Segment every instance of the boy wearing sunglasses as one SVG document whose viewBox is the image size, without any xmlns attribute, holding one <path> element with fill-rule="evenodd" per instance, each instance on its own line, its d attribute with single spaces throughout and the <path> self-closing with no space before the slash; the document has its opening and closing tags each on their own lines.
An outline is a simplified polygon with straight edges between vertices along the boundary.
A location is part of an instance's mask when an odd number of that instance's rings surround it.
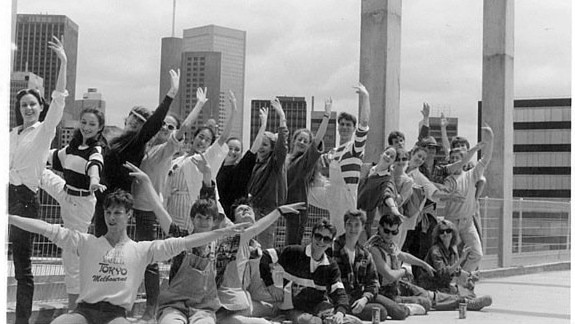
<svg viewBox="0 0 575 324">
<path fill-rule="evenodd" d="M 327 219 L 323 218 L 312 228 L 312 240 L 308 246 L 298 245 L 287 246 L 283 250 L 271 249 L 264 251 L 260 263 L 261 276 L 268 289 L 282 289 L 273 287 L 273 282 L 270 265 L 275 262 L 284 268 L 284 290 L 288 291 L 284 298 L 284 304 L 291 302 L 294 307 L 286 312 L 287 318 L 295 323 L 322 323 L 322 319 L 331 318 L 332 323 L 362 323 L 356 317 L 348 315 L 349 301 L 342 282 L 340 272 L 337 263 L 326 255 L 325 251 L 332 246 L 336 233 L 336 228 Z"/>
</svg>

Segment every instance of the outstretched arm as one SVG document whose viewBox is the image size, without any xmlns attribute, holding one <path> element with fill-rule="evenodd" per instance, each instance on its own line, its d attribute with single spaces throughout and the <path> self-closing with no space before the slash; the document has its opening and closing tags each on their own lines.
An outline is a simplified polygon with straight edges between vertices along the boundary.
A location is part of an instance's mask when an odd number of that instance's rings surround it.
<svg viewBox="0 0 575 324">
<path fill-rule="evenodd" d="M 260 122 L 260 126 L 259 130 L 250 150 L 251 152 L 255 154 L 259 149 L 260 148 L 267 125 L 268 115 L 268 107 L 262 107 L 264 108 L 260 108 L 259 114 Z"/>
<path fill-rule="evenodd" d="M 134 177 L 135 181 L 139 182 L 144 190 L 145 196 L 147 196 L 153 205 L 153 210 L 160 225 L 165 234 L 169 233 L 170 226 L 172 222 L 172 218 L 164 208 L 159 196 L 158 195 L 155 190 L 148 175 L 140 169 L 130 162 L 127 162 L 123 165 L 132 172 L 129 173 L 130 176 Z"/>
<path fill-rule="evenodd" d="M 448 173 L 451 174 L 455 171 L 458 170 L 467 164 L 471 159 L 475 153 L 481 149 L 485 146 L 485 142 L 481 142 L 476 145 L 467 151 L 462 160 L 456 162 L 448 165 L 445 167 L 448 169 Z"/>
<path fill-rule="evenodd" d="M 224 144 L 229 137 L 233 126 L 233 122 L 237 113 L 237 106 L 236 99 L 234 94 L 230 89 L 229 94 L 229 98 L 231 106 L 231 114 L 227 121 L 225 126 L 221 135 L 218 139 L 218 143 L 221 147 Z"/>
<path fill-rule="evenodd" d="M 424 261 L 408 253 L 404 252 L 400 252 L 399 256 L 398 254 L 398 259 L 412 265 L 415 265 L 421 267 L 425 270 L 426 270 L 432 277 L 436 270 L 430 265 Z"/>
<path fill-rule="evenodd" d="M 305 209 L 305 203 L 297 203 L 286 205 L 281 206 L 271 212 L 259 220 L 255 223 L 242 234 L 242 240 L 247 241 L 252 238 L 256 236 L 262 232 L 270 226 L 278 219 L 280 215 L 290 215 L 286 217 L 291 217 L 291 215 L 298 215 L 300 210 Z"/>
<path fill-rule="evenodd" d="M 46 231 L 53 225 L 44 221 L 37 219 L 30 218 L 14 215 L 10 215 L 8 220 L 10 225 L 13 225 L 21 229 L 29 232 L 38 234 L 45 235 Z"/>
<path fill-rule="evenodd" d="M 358 85 L 354 87 L 359 95 L 359 118 L 360 118 L 359 122 L 362 128 L 368 127 L 369 120 L 370 116 L 370 100 L 369 93 L 364 85 L 358 82 Z"/>
<path fill-rule="evenodd" d="M 211 242 L 227 236 L 231 236 L 240 233 L 242 233 L 244 229 L 250 225 L 249 223 L 242 223 L 240 224 L 235 224 L 231 226 L 202 233 L 197 233 L 189 235 L 185 237 L 185 245 L 188 250 L 201 246 L 205 245 Z"/>
<path fill-rule="evenodd" d="M 443 149 L 444 150 L 446 161 L 449 157 L 450 145 L 449 140 L 447 135 L 447 131 L 446 129 L 448 124 L 448 120 L 446 119 L 442 111 L 440 118 L 441 137 Z"/>
<path fill-rule="evenodd" d="M 332 100 L 333 99 L 329 98 L 325 100 L 324 113 L 321 124 L 320 125 L 314 139 L 315 145 L 318 146 L 321 142 L 326 132 L 331 114 L 332 104 Z"/>
<path fill-rule="evenodd" d="M 182 139 L 186 131 L 190 130 L 192 126 L 197 119 L 203 107 L 208 100 L 207 97 L 207 88 L 201 89 L 203 88 L 199 87 L 196 92 L 196 96 L 197 100 L 196 104 L 192 110 L 186 118 L 178 130 L 175 135 L 179 142 Z"/>
</svg>

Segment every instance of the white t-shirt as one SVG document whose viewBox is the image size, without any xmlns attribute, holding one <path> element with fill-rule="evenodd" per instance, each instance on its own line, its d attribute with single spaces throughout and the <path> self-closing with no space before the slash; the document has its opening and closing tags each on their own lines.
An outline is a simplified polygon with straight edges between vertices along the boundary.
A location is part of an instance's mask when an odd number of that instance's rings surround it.
<svg viewBox="0 0 575 324">
<path fill-rule="evenodd" d="M 80 257 L 80 293 L 77 302 L 95 303 L 103 301 L 131 310 L 136 297 L 137 291 L 143 279 L 146 267 L 150 263 L 167 260 L 171 258 L 185 250 L 185 238 L 171 238 L 163 240 L 135 242 L 130 240 L 113 248 L 104 236 L 98 238 L 90 234 L 87 234 L 64 228 L 56 223 L 46 230 L 45 236 L 60 247 L 77 253 Z"/>
</svg>

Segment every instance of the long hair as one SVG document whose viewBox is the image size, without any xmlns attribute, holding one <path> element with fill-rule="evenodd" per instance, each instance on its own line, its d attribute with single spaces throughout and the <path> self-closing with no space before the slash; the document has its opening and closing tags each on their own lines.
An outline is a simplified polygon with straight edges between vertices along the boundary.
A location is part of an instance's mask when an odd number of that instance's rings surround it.
<svg viewBox="0 0 575 324">
<path fill-rule="evenodd" d="M 14 107 L 17 127 L 23 125 L 23 118 L 20 109 L 20 102 L 23 97 L 28 94 L 33 95 L 37 99 L 39 104 L 41 108 L 43 108 L 39 115 L 38 121 L 41 122 L 44 120 L 49 108 L 49 106 L 46 102 L 44 98 L 37 89 L 23 89 L 18 92 L 16 96 L 16 101 Z"/>
<path fill-rule="evenodd" d="M 110 142 L 109 147 L 111 151 L 121 152 L 126 146 L 139 132 L 137 131 L 129 131 L 125 130 L 124 132 L 117 137 L 113 138 Z M 147 120 L 152 114 L 150 110 L 144 107 L 140 106 L 133 107 L 128 116 L 132 115 L 141 116 Z"/>
<path fill-rule="evenodd" d="M 452 229 L 452 237 L 449 246 L 449 248 L 453 248 L 457 250 L 457 246 L 459 245 L 460 241 L 459 231 L 458 230 L 454 223 L 448 220 L 440 220 L 437 224 L 433 230 L 432 235 L 432 244 L 443 244 L 440 238 L 439 232 L 440 228 L 440 227 Z"/>
<path fill-rule="evenodd" d="M 286 159 L 287 163 L 287 165 L 291 164 L 291 162 L 303 154 L 305 152 L 302 152 L 294 153 L 294 149 L 296 140 L 301 133 L 305 133 L 309 135 L 310 145 L 314 145 L 313 143 L 314 139 L 313 135 L 310 130 L 309 130 L 305 128 L 301 128 L 297 130 L 296 130 L 293 135 L 291 141 L 289 153 Z"/>
<path fill-rule="evenodd" d="M 100 146 L 103 148 L 107 146 L 107 141 L 103 135 L 103 131 L 105 126 L 105 118 L 104 113 L 100 110 L 92 107 L 83 109 L 80 115 L 80 119 L 84 114 L 91 113 L 97 117 L 100 129 L 95 137 L 90 138 L 85 142 L 89 146 Z M 71 148 L 76 148 L 83 143 L 83 137 L 78 126 L 74 131 L 69 146 Z"/>
</svg>

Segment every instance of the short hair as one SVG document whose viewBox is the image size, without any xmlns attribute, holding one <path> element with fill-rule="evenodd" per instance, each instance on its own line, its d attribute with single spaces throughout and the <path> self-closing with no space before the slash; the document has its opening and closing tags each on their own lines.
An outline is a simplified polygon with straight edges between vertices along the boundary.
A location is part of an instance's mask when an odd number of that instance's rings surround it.
<svg viewBox="0 0 575 324">
<path fill-rule="evenodd" d="M 190 217 L 192 220 L 199 214 L 205 215 L 207 216 L 211 216 L 214 221 L 218 216 L 218 210 L 216 201 L 213 199 L 207 198 L 209 199 L 199 198 L 192 206 L 190 212 Z"/>
<path fill-rule="evenodd" d="M 388 136 L 388 145 L 393 145 L 393 139 L 398 138 L 402 138 L 405 142 L 405 136 L 402 132 L 398 131 L 392 131 Z"/>
<path fill-rule="evenodd" d="M 468 150 L 470 148 L 470 144 L 468 140 L 464 137 L 458 136 L 454 136 L 456 137 L 453 137 L 450 144 L 450 148 L 454 149 L 453 148 L 457 145 L 460 144 L 464 144 Z"/>
<path fill-rule="evenodd" d="M 23 125 L 23 117 L 20 111 L 20 102 L 23 96 L 30 94 L 36 98 L 42 110 L 39 115 L 38 121 L 41 122 L 44 120 L 47 113 L 49 109 L 49 105 L 46 102 L 44 98 L 41 94 L 38 89 L 23 89 L 18 92 L 16 96 L 15 107 L 14 105 L 16 120 L 16 125 Z"/>
<path fill-rule="evenodd" d="M 239 197 L 241 198 L 237 198 L 232 204 L 230 208 L 230 211 L 231 215 L 228 215 L 228 219 L 229 218 L 235 217 L 235 210 L 241 205 L 246 205 L 252 208 L 253 210 L 253 206 L 249 198 L 245 197 Z"/>
<path fill-rule="evenodd" d="M 424 151 L 427 155 L 429 153 L 426 147 L 421 146 L 417 146 L 417 145 L 411 150 L 410 155 L 413 155 L 420 151 Z"/>
<path fill-rule="evenodd" d="M 348 120 L 352 122 L 354 126 L 354 128 L 357 124 L 357 118 L 353 115 L 349 113 L 345 112 L 342 112 L 338 115 L 337 122 L 339 124 L 341 120 Z"/>
<path fill-rule="evenodd" d="M 446 227 L 452 230 L 452 236 L 451 241 L 449 247 L 453 247 L 457 248 L 460 242 L 460 238 L 458 229 L 457 228 L 453 222 L 443 219 L 445 220 L 440 220 L 434 228 L 432 232 L 432 244 L 436 244 L 441 243 L 439 232 L 440 228 L 440 226 L 445 227 Z"/>
<path fill-rule="evenodd" d="M 382 215 L 379 221 L 379 225 L 383 227 L 386 223 L 388 226 L 401 225 L 402 221 L 400 217 L 397 215 L 389 213 L 386 213 Z"/>
<path fill-rule="evenodd" d="M 313 226 L 312 231 L 312 235 L 316 233 L 318 231 L 322 229 L 328 229 L 331 234 L 334 239 L 337 232 L 337 230 L 333 224 L 331 224 L 327 218 L 322 218 Z"/>
<path fill-rule="evenodd" d="M 214 130 L 212 127 L 208 126 L 204 126 L 197 128 L 193 135 L 192 140 L 192 142 L 202 130 L 209 130 L 212 136 L 212 139 L 210 145 L 214 143 L 216 139 L 216 135 Z"/>
<path fill-rule="evenodd" d="M 362 223 L 360 224 L 365 225 L 367 219 L 365 211 L 359 209 L 355 210 L 348 210 L 344 215 L 344 225 L 348 220 L 353 219 L 357 219 Z"/>
<path fill-rule="evenodd" d="M 112 192 L 107 195 L 104 200 L 104 210 L 112 206 L 124 207 L 125 211 L 129 211 L 133 209 L 133 196 L 128 192 L 122 189 L 118 188 Z"/>
<path fill-rule="evenodd" d="M 449 151 L 449 157 L 453 156 L 451 155 L 454 154 L 459 153 L 463 155 L 465 155 L 465 151 L 461 148 L 454 148 Z"/>
</svg>

